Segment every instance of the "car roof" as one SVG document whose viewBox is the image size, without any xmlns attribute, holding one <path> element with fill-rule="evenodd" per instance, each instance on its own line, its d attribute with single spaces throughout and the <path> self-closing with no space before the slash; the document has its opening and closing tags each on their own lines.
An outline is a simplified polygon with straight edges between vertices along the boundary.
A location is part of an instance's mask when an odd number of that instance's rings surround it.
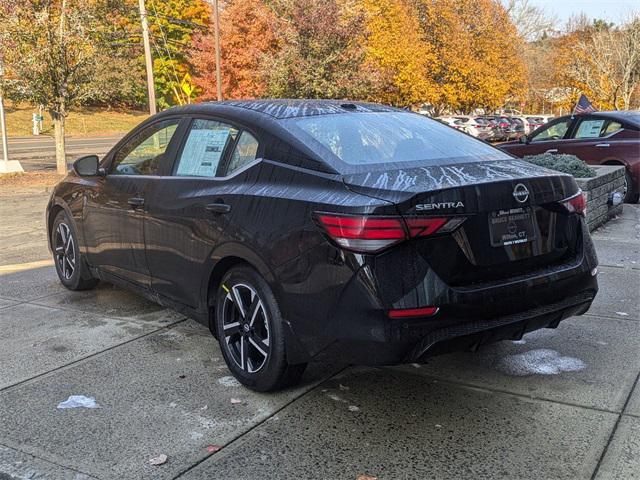
<svg viewBox="0 0 640 480">
<path fill-rule="evenodd" d="M 575 117 L 581 117 L 598 116 L 609 117 L 613 119 L 617 119 L 622 121 L 627 122 L 640 128 L 640 111 L 636 110 L 630 110 L 628 111 L 596 111 L 591 113 L 578 115 L 567 115 L 560 117 L 553 118 L 554 120 L 559 119 L 565 119 Z"/>
<path fill-rule="evenodd" d="M 274 100 L 237 100 L 214 102 L 206 102 L 179 107 L 167 110 L 167 112 L 182 113 L 206 113 L 215 114 L 234 109 L 238 115 L 242 111 L 260 114 L 278 120 L 290 118 L 334 114 L 344 114 L 352 112 L 392 112 L 401 110 L 383 105 L 345 100 L 286 99 L 276 99 Z"/>
<path fill-rule="evenodd" d="M 629 110 L 627 111 L 612 111 L 594 112 L 594 114 L 598 114 L 609 117 L 616 118 L 626 121 L 640 127 L 640 111 L 636 110 Z"/>
</svg>

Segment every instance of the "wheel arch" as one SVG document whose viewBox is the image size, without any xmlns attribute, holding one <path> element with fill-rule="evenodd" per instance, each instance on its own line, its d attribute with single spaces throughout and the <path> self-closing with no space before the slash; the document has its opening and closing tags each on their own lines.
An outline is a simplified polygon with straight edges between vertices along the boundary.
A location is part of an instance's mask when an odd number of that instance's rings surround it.
<svg viewBox="0 0 640 480">
<path fill-rule="evenodd" d="M 55 200 L 49 209 L 47 213 L 46 221 L 47 229 L 47 242 L 50 250 L 52 251 L 52 247 L 51 240 L 53 224 L 55 219 L 59 212 L 64 211 L 69 218 L 71 222 L 73 222 L 76 233 L 78 233 L 78 229 L 71 211 L 67 204 L 60 200 Z"/>
<path fill-rule="evenodd" d="M 626 188 L 629 188 L 631 193 L 631 203 L 637 203 L 640 192 L 640 187 L 637 183 L 633 181 L 634 178 L 631 172 L 631 165 L 621 160 L 617 159 L 608 159 L 601 163 L 601 165 L 616 166 L 625 166 L 626 178 L 631 180 L 631 184 Z M 626 201 L 629 201 L 628 196 Z"/>
<path fill-rule="evenodd" d="M 210 267 L 203 283 L 202 290 L 202 305 L 204 305 L 208 314 L 208 325 L 211 329 L 213 318 L 211 314 L 214 296 L 212 294 L 218 286 L 222 278 L 230 269 L 239 265 L 246 265 L 256 270 L 265 280 L 270 286 L 277 298 L 279 296 L 274 282 L 275 278 L 271 270 L 265 262 L 252 250 L 243 244 L 229 243 L 225 243 L 216 248 L 210 257 Z"/>
<path fill-rule="evenodd" d="M 601 163 L 601 165 L 607 165 L 612 166 L 616 165 L 625 166 L 626 168 L 626 164 L 623 161 L 616 159 L 608 159 Z"/>
</svg>

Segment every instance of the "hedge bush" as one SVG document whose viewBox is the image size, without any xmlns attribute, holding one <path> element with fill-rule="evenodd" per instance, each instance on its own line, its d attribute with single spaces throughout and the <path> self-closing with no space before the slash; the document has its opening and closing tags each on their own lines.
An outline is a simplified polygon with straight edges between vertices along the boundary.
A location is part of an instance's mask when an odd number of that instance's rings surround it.
<svg viewBox="0 0 640 480">
<path fill-rule="evenodd" d="M 596 177 L 596 171 L 574 155 L 564 154 L 556 154 L 544 153 L 530 156 L 525 156 L 524 160 L 534 164 L 564 173 L 570 174 L 576 178 L 581 178 Z"/>
</svg>

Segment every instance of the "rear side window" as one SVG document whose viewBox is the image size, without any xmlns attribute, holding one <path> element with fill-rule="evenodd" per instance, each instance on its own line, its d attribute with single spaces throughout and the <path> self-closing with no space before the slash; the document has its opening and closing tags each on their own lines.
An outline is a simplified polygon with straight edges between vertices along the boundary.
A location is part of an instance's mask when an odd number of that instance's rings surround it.
<svg viewBox="0 0 640 480">
<path fill-rule="evenodd" d="M 411 166 L 448 164 L 474 162 L 486 160 L 509 159 L 509 155 L 483 142 L 421 115 L 405 112 L 362 112 L 356 113 L 334 114 L 292 118 L 283 121 L 283 125 L 292 133 L 302 140 L 322 158 L 329 162 L 340 172 L 347 173 L 389 168 L 391 164 L 411 164 Z"/>
<path fill-rule="evenodd" d="M 602 135 L 600 136 L 606 136 L 618 131 L 619 130 L 623 128 L 621 123 L 614 121 L 610 121 L 604 130 Z"/>
<path fill-rule="evenodd" d="M 230 143 L 234 142 L 238 134 L 238 130 L 232 126 L 213 120 L 197 119 L 192 122 L 183 148 L 178 159 L 175 176 L 188 176 L 211 177 L 219 176 L 218 172 L 225 150 Z"/>
<path fill-rule="evenodd" d="M 622 125 L 618 122 L 604 119 L 599 119 L 595 118 L 593 119 L 583 119 L 580 123 L 575 133 L 573 138 L 578 139 L 584 139 L 604 137 L 621 129 Z"/>
<path fill-rule="evenodd" d="M 225 173 L 223 171 L 223 175 L 227 176 L 247 165 L 256 159 L 258 148 L 258 142 L 255 137 L 246 131 L 243 131 L 238 140 L 229 161 L 229 163 Z"/>
</svg>

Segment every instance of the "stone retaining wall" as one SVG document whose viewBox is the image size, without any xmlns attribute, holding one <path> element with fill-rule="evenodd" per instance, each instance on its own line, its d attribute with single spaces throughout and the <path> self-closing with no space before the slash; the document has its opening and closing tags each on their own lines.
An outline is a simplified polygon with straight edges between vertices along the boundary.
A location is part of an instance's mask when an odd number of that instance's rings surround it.
<svg viewBox="0 0 640 480">
<path fill-rule="evenodd" d="M 587 220 L 590 230 L 593 230 L 606 222 L 611 218 L 622 213 L 623 203 L 615 207 L 609 204 L 611 193 L 617 191 L 622 193 L 624 181 L 624 166 L 593 166 L 597 173 L 597 177 L 587 178 L 575 178 L 578 185 L 586 195 L 587 199 Z"/>
</svg>

